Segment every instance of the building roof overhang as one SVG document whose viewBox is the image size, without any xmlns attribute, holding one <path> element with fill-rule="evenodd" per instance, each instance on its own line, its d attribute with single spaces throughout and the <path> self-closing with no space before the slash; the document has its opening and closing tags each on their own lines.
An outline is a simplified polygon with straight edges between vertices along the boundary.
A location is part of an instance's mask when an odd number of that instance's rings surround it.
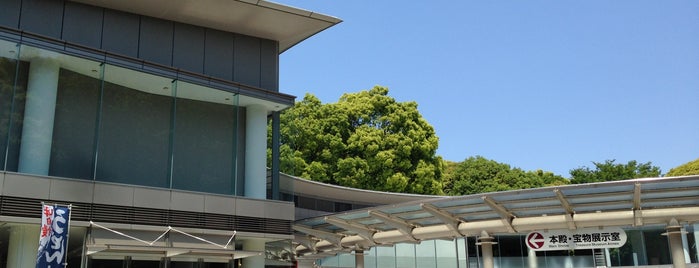
<svg viewBox="0 0 699 268">
<path fill-rule="evenodd" d="M 230 32 L 238 33 L 271 40 L 278 41 L 279 45 L 279 52 L 281 53 L 302 41 L 342 21 L 338 18 L 262 0 L 153 0 L 146 1 L 140 0 L 72 0 L 72 1 L 148 16 Z"/>
<path fill-rule="evenodd" d="M 666 225 L 671 222 L 692 223 L 699 221 L 699 176 L 653 178 L 588 184 L 570 185 L 442 198 L 434 198 L 356 210 L 297 221 L 293 228 L 298 232 L 295 239 L 297 256 L 301 258 L 314 258 L 330 254 L 368 248 L 378 245 L 389 245 L 406 242 L 411 243 L 428 240 L 480 235 L 484 232 L 488 234 L 520 234 L 537 230 L 574 229 L 600 227 L 637 227 L 651 225 Z"/>
</svg>

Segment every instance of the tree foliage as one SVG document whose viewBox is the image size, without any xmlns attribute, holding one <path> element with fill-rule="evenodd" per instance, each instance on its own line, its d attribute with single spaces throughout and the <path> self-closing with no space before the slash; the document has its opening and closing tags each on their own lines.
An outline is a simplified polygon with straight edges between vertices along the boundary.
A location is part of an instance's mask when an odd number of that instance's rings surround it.
<svg viewBox="0 0 699 268">
<path fill-rule="evenodd" d="M 667 176 L 678 176 L 695 175 L 699 175 L 699 158 L 695 160 L 694 160 L 671 169 L 670 170 L 666 175 Z"/>
<path fill-rule="evenodd" d="M 558 175 L 540 170 L 534 171 L 524 171 L 518 168 L 512 168 L 510 165 L 487 159 L 481 156 L 470 157 L 459 163 L 447 163 L 447 167 L 445 177 L 445 183 L 448 187 L 446 193 L 450 195 L 464 195 L 480 193 L 532 188 L 548 186 L 568 184 L 568 180 Z"/>
<path fill-rule="evenodd" d="M 632 160 L 625 164 L 616 164 L 614 160 L 606 160 L 602 163 L 598 162 L 592 162 L 595 166 L 595 168 L 583 167 L 577 168 L 570 171 L 571 179 L 571 183 L 575 184 L 599 182 L 623 180 L 636 178 L 659 177 L 661 173 L 660 167 L 653 166 L 651 162 L 642 163 Z"/>
<path fill-rule="evenodd" d="M 423 194 L 442 194 L 442 159 L 436 155 L 438 139 L 433 128 L 419 113 L 415 102 L 398 102 L 388 95 L 389 90 L 384 87 L 375 87 L 370 90 L 344 94 L 337 103 L 322 104 L 314 95 L 308 94 L 292 108 L 280 114 L 281 124 L 280 168 L 282 172 L 317 181 L 362 189 Z"/>
</svg>

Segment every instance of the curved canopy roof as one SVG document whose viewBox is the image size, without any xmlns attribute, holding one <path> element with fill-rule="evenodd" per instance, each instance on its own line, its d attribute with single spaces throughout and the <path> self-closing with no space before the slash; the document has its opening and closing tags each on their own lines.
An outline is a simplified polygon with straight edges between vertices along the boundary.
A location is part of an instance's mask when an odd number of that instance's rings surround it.
<svg viewBox="0 0 699 268">
<path fill-rule="evenodd" d="M 321 31 L 341 22 L 338 18 L 261 0 L 146 0 L 74 0 L 73 1 L 127 12 L 169 20 L 225 31 L 238 33 L 278 41 L 280 53 Z"/>
<path fill-rule="evenodd" d="M 490 234 L 521 233 L 535 230 L 617 226 L 621 227 L 666 224 L 674 219 L 682 223 L 699 221 L 699 176 L 639 179 L 622 181 L 551 187 L 443 198 L 436 198 L 370 208 L 297 221 L 293 227 L 297 232 L 297 256 L 330 254 L 355 249 L 366 249 L 372 246 L 426 240 L 480 235 L 484 231 Z"/>
</svg>

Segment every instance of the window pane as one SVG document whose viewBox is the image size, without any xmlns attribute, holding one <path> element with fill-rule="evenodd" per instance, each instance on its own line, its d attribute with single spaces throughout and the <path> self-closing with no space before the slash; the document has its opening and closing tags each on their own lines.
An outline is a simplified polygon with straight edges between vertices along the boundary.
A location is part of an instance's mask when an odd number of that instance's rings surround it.
<svg viewBox="0 0 699 268">
<path fill-rule="evenodd" d="M 457 268 L 457 259 L 456 244 L 452 241 L 439 240 L 435 240 L 436 252 L 437 268 Z"/>
<path fill-rule="evenodd" d="M 17 171 L 18 167 L 19 148 L 24 110 L 24 104 L 29 68 L 29 63 L 25 61 L 17 61 L 21 49 L 14 43 L 4 41 L 0 41 L 0 170 Z"/>
<path fill-rule="evenodd" d="M 416 245 L 416 266 L 422 268 L 436 268 L 435 249 L 435 243 L 434 239 L 429 241 L 423 241 Z"/>
<path fill-rule="evenodd" d="M 415 244 L 395 244 L 396 260 L 396 267 L 403 268 L 415 268 Z"/>
<path fill-rule="evenodd" d="M 178 189 L 225 194 L 235 194 L 236 180 L 236 168 L 237 118 L 237 96 L 232 93 L 216 90 L 182 82 L 176 82 L 176 106 L 173 151 L 173 168 L 172 187 Z"/>
<path fill-rule="evenodd" d="M 391 268 L 396 267 L 396 263 L 395 261 L 396 257 L 395 255 L 395 251 L 393 247 L 376 247 L 377 259 L 377 267 L 386 268 Z"/>
<path fill-rule="evenodd" d="M 159 187 L 169 187 L 168 175 L 169 167 L 169 161 L 171 110 L 173 99 L 171 95 L 171 80 L 124 69 L 108 65 L 105 69 L 105 79 L 103 93 L 99 132 L 98 154 L 96 180 Z"/>
<path fill-rule="evenodd" d="M 61 69 L 59 73 L 58 90 L 55 114 L 49 175 L 53 176 L 86 179 L 93 179 L 96 122 L 98 113 L 101 82 L 101 74 L 102 68 L 98 62 L 76 61 L 71 62 L 75 65 L 80 65 L 80 70 Z"/>
</svg>

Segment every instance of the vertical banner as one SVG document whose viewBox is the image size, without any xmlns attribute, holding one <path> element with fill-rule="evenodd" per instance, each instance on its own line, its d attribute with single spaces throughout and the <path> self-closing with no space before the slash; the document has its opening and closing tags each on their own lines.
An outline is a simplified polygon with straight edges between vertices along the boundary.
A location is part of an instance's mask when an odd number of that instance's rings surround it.
<svg viewBox="0 0 699 268">
<path fill-rule="evenodd" d="M 43 204 L 42 209 L 42 219 L 41 223 L 39 245 L 37 257 L 37 263 L 36 268 L 65 267 L 66 264 L 68 235 L 71 206 L 49 205 Z"/>
</svg>

